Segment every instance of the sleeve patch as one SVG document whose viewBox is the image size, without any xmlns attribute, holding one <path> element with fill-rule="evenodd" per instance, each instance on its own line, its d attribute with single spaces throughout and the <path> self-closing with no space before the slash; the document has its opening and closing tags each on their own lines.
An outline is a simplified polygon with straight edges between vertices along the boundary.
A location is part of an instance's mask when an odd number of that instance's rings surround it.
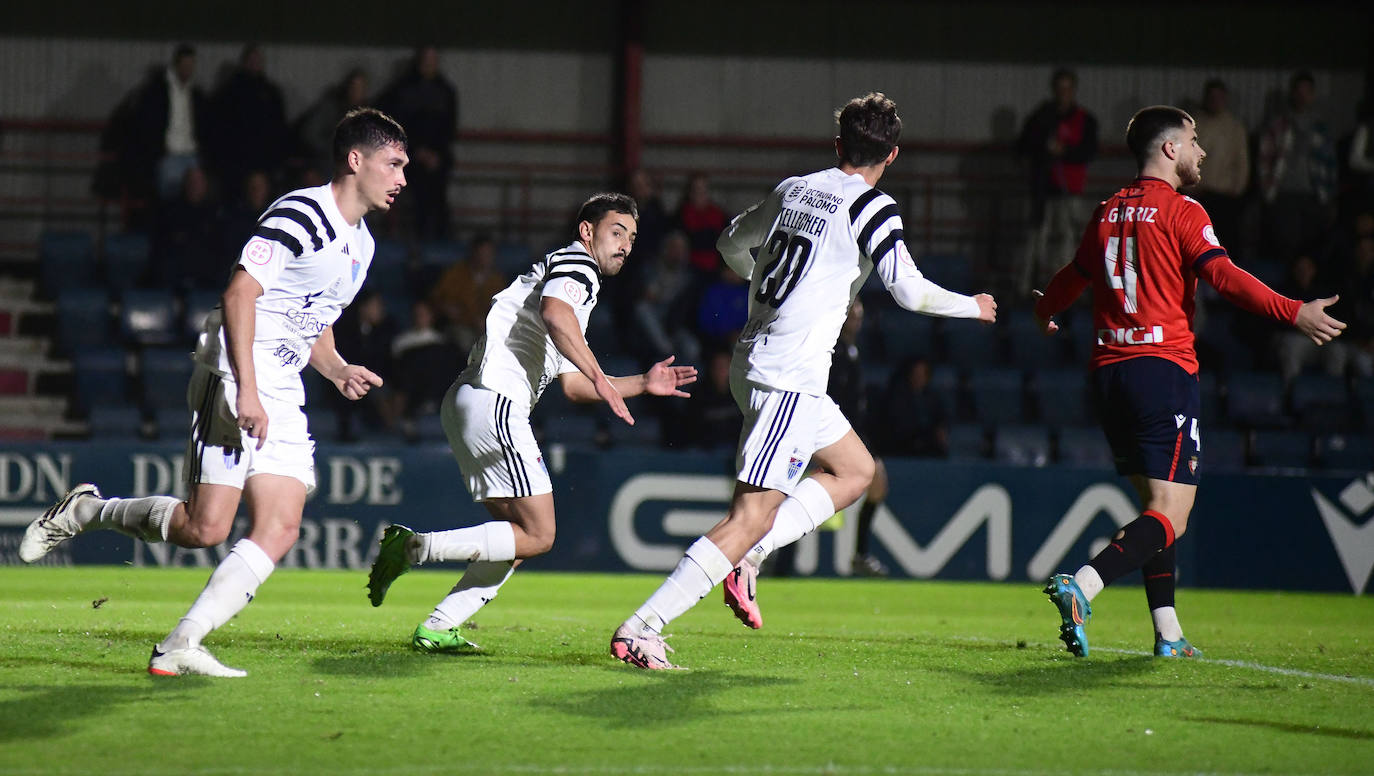
<svg viewBox="0 0 1374 776">
<path fill-rule="evenodd" d="M 1213 226 L 1209 223 L 1204 226 L 1202 230 L 1202 238 L 1209 244 L 1216 247 L 1221 247 L 1221 245 L 1215 234 Z"/>
<path fill-rule="evenodd" d="M 259 237 L 255 237 L 249 241 L 244 250 L 244 255 L 247 260 L 256 265 L 266 265 L 271 259 L 273 250 L 271 244 L 266 240 Z"/>
</svg>

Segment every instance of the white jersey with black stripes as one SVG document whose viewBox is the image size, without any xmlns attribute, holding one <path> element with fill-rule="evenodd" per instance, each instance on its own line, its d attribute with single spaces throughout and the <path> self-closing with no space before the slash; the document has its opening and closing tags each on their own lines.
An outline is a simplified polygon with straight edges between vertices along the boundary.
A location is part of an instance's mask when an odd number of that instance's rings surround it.
<svg viewBox="0 0 1374 776">
<path fill-rule="evenodd" d="M 260 395 L 303 406 L 305 396 L 299 374 L 308 363 L 311 349 L 321 333 L 335 322 L 344 308 L 352 302 L 365 279 L 376 245 L 363 220 L 350 227 L 340 213 L 328 183 L 318 187 L 295 190 L 275 201 L 263 214 L 254 233 L 243 247 L 235 268 L 242 268 L 260 284 L 264 292 L 256 301 L 253 360 Z M 196 360 L 232 380 L 220 309 L 207 318 L 198 340 Z"/>
<path fill-rule="evenodd" d="M 548 254 L 494 297 L 486 321 L 486 333 L 472 348 L 467 367 L 456 382 L 479 386 L 499 393 L 527 411 L 536 403 L 546 387 L 560 374 L 578 369 L 556 349 L 541 315 L 543 297 L 557 298 L 572 306 L 584 337 L 591 312 L 599 300 L 602 279 L 599 267 L 580 240 Z"/>
<path fill-rule="evenodd" d="M 902 305 L 919 312 L 958 317 L 978 317 L 974 298 L 949 292 L 922 278 L 904 242 L 903 224 L 894 199 L 868 184 L 862 176 L 832 168 L 782 181 L 769 196 L 735 218 L 720 237 L 717 246 L 729 266 L 750 279 L 749 319 L 738 341 L 732 367 L 753 383 L 773 389 L 820 395 L 826 391 L 831 355 L 851 301 L 876 264 L 884 283 Z"/>
</svg>

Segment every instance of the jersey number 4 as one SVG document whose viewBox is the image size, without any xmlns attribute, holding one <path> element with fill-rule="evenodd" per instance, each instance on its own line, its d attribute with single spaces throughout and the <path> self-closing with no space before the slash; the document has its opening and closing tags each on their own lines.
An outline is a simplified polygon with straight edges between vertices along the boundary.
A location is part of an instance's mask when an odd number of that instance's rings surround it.
<svg viewBox="0 0 1374 776">
<path fill-rule="evenodd" d="M 764 267 L 763 276 L 754 300 L 777 309 L 796 287 L 808 264 L 813 245 L 808 238 L 798 235 L 791 235 L 779 229 L 768 240 L 766 254 L 773 257 Z"/>
<path fill-rule="evenodd" d="M 1104 257 L 1107 275 L 1112 288 L 1124 291 L 1123 306 L 1126 313 L 1135 313 L 1139 311 L 1137 294 L 1138 280 L 1137 242 L 1135 237 L 1122 238 L 1114 236 L 1107 238 Z"/>
</svg>

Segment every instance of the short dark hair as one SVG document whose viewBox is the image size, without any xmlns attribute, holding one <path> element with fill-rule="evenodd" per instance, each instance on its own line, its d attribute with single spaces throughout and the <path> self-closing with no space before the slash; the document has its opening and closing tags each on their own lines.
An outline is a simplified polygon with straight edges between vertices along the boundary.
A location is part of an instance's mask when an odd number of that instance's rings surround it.
<svg viewBox="0 0 1374 776">
<path fill-rule="evenodd" d="M 1075 70 L 1064 67 L 1059 67 L 1051 74 L 1050 85 L 1052 89 L 1061 78 L 1068 78 L 1076 87 L 1078 80 Z"/>
<path fill-rule="evenodd" d="M 196 50 L 191 44 L 183 42 L 178 44 L 174 49 L 172 57 L 173 64 L 184 57 L 194 57 L 196 54 Z"/>
<path fill-rule="evenodd" d="M 864 96 L 852 99 L 836 113 L 841 145 L 842 162 L 853 167 L 865 167 L 880 163 L 889 155 L 899 140 L 902 126 L 895 102 L 880 92 L 872 92 Z"/>
<path fill-rule="evenodd" d="M 580 208 L 576 220 L 578 224 L 585 221 L 590 223 L 594 226 L 600 223 L 607 213 L 614 212 L 629 215 L 637 221 L 639 216 L 637 205 L 634 199 L 628 195 L 614 192 L 602 192 L 593 195 L 584 202 Z"/>
<path fill-rule="evenodd" d="M 351 109 L 335 127 L 332 146 L 334 164 L 337 168 L 346 165 L 348 155 L 354 148 L 362 148 L 371 153 L 385 146 L 394 145 L 404 150 L 409 146 L 406 133 L 399 123 L 381 111 L 367 106 Z"/>
<path fill-rule="evenodd" d="M 1141 168 L 1148 160 L 1158 139 L 1168 132 L 1183 128 L 1188 122 L 1195 122 L 1189 113 L 1175 106 L 1156 105 L 1139 110 L 1128 123 L 1126 134 L 1126 143 Z"/>
</svg>

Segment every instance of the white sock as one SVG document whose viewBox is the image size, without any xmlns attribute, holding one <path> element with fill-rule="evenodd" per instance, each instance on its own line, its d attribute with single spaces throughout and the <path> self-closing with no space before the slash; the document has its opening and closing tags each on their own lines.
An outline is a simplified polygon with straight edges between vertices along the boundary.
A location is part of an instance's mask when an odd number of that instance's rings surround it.
<svg viewBox="0 0 1374 776">
<path fill-rule="evenodd" d="M 439 631 L 459 627 L 481 608 L 495 598 L 500 588 L 513 572 L 514 568 L 512 561 L 478 561 L 469 564 L 463 576 L 447 597 L 436 606 L 424 625 L 427 629 Z"/>
<path fill-rule="evenodd" d="M 1182 639 L 1183 635 L 1174 606 L 1166 606 L 1150 610 L 1157 637 L 1167 641 L 1176 641 Z"/>
<path fill-rule="evenodd" d="M 652 594 L 626 623 L 659 634 L 668 623 L 688 610 L 707 594 L 731 572 L 734 566 L 715 544 L 703 536 L 690 547 L 675 569 L 656 592 Z"/>
<path fill-rule="evenodd" d="M 1106 586 L 1097 571 L 1089 565 L 1084 565 L 1074 574 L 1074 579 L 1090 603 L 1101 591 Z"/>
<path fill-rule="evenodd" d="M 83 525 L 83 530 L 95 528 L 112 529 L 151 543 L 166 541 L 170 527 L 170 517 L 180 500 L 166 495 L 131 499 L 111 498 L 99 503 L 99 510 L 78 510 L 77 518 Z"/>
<path fill-rule="evenodd" d="M 823 486 L 811 477 L 798 484 L 795 490 L 778 508 L 771 530 L 746 554 L 745 559 L 756 567 L 761 566 L 765 558 L 778 548 L 793 543 L 813 531 L 836 512 L 836 506 Z"/>
<path fill-rule="evenodd" d="M 510 561 L 515 559 L 515 540 L 512 524 L 506 521 L 491 521 L 477 526 L 418 535 L 422 540 L 416 547 L 408 548 L 412 551 L 411 560 L 416 563 L 453 561 L 458 562 L 493 561 Z"/>
<path fill-rule="evenodd" d="M 258 587 L 274 570 L 274 563 L 260 547 L 246 537 L 238 541 L 212 574 L 201 594 L 168 637 L 157 646 L 160 651 L 198 646 L 206 635 L 224 624 L 251 602 Z"/>
</svg>

